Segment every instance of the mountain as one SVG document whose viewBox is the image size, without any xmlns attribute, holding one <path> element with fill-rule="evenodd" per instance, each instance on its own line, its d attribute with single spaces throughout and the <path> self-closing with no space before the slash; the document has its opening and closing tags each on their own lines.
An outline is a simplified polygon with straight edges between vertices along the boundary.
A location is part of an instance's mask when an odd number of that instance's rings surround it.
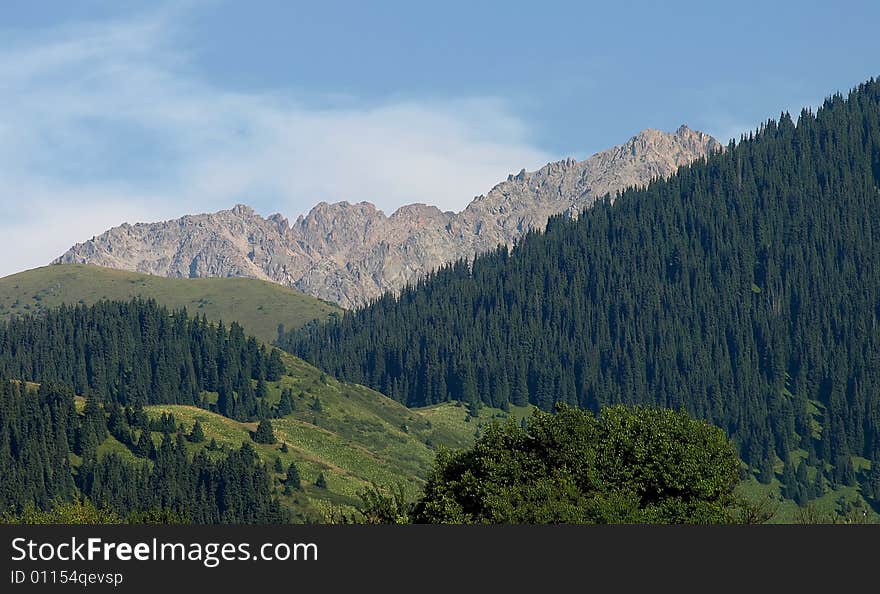
<svg viewBox="0 0 880 594">
<path fill-rule="evenodd" d="M 725 429 L 760 482 L 782 481 L 788 497 L 805 503 L 834 487 L 859 487 L 861 493 L 880 505 L 880 273 L 880 81 L 869 81 L 845 96 L 835 94 L 814 114 L 803 110 L 796 124 L 787 112 L 738 144 L 648 186 L 625 191 L 613 201 L 602 200 L 576 218 L 552 217 L 545 232 L 531 232 L 513 250 L 499 249 L 468 262 L 451 264 L 413 286 L 332 322 L 292 333 L 281 345 L 336 377 L 370 386 L 414 407 L 454 399 L 498 405 L 531 403 L 548 410 L 560 401 L 593 410 L 616 403 L 682 408 Z"/>
<path fill-rule="evenodd" d="M 274 282 L 347 307 L 363 304 L 389 290 L 397 290 L 443 264 L 492 249 L 499 244 L 510 245 L 530 229 L 542 229 L 550 216 L 559 213 L 576 214 L 599 198 L 673 173 L 677 168 L 721 149 L 721 145 L 709 135 L 682 126 L 673 134 L 647 129 L 624 143 L 579 162 L 571 159 L 550 163 L 536 172 L 521 171 L 475 199 L 460 213 L 444 212 L 433 206 L 414 204 L 403 206 L 388 216 L 369 203 L 320 203 L 291 225 L 280 213 L 264 218 L 245 205 L 210 214 L 193 215 L 159 223 L 122 225 L 74 246 L 54 263 L 84 263 L 169 277 L 250 277 Z"/>
<path fill-rule="evenodd" d="M 39 312 L 63 304 L 92 304 L 102 299 L 127 301 L 134 297 L 152 298 L 162 305 L 173 309 L 186 308 L 193 315 L 204 315 L 211 321 L 238 322 L 246 332 L 266 342 L 277 339 L 279 323 L 287 329 L 294 329 L 316 319 L 324 319 L 340 310 L 334 305 L 270 282 L 246 278 L 173 279 L 88 265 L 48 266 L 0 278 L 0 320 L 16 315 Z"/>
</svg>

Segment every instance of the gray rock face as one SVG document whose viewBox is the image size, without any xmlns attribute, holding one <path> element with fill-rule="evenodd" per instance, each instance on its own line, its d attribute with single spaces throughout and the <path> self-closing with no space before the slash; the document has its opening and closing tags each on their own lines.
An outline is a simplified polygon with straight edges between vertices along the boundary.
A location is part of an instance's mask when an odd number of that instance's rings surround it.
<svg viewBox="0 0 880 594">
<path fill-rule="evenodd" d="M 566 213 L 574 216 L 604 195 L 670 175 L 678 168 L 723 147 L 711 136 L 682 126 L 673 134 L 647 129 L 625 143 L 581 161 L 570 159 L 551 163 L 534 172 L 521 171 L 476 198 L 460 213 L 444 212 L 433 206 L 414 204 L 403 206 L 388 216 L 369 203 L 321 203 L 291 224 L 279 214 L 264 218 L 245 205 L 210 214 L 191 215 L 165 222 L 130 225 L 126 223 L 88 241 L 75 245 L 53 263 L 85 263 L 172 277 L 242 276 L 270 280 L 347 307 L 359 306 L 389 290 L 396 290 L 445 263 L 489 250 L 500 244 L 511 244 L 531 228 L 543 228 L 551 214 Z"/>
</svg>

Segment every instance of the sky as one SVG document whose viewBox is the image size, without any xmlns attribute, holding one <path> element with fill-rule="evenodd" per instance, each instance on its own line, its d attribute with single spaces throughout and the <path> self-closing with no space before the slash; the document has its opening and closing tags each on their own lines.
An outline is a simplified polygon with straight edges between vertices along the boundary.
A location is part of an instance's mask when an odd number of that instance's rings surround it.
<svg viewBox="0 0 880 594">
<path fill-rule="evenodd" d="M 371 201 L 388 213 L 404 203 L 422 202 L 457 211 L 511 173 L 568 157 L 580 159 L 617 144 L 647 127 L 671 131 L 683 123 L 727 141 L 785 110 L 795 113 L 880 73 L 880 3 L 852 1 L 842 10 L 827 2 L 794 1 L 680 2 L 488 2 L 335 2 L 187 0 L 177 2 L 106 0 L 4 0 L 0 20 L 0 276 L 43 265 L 72 246 L 123 222 L 150 222 L 247 203 L 264 215 L 280 212 L 292 220 L 320 201 Z"/>
</svg>

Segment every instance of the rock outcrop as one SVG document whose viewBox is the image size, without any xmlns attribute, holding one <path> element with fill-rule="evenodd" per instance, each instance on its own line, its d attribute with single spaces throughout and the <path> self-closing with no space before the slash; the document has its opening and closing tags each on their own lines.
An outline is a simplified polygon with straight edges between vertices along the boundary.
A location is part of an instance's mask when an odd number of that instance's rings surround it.
<svg viewBox="0 0 880 594">
<path fill-rule="evenodd" d="M 534 172 L 521 171 L 476 198 L 460 213 L 444 212 L 433 206 L 414 204 L 401 207 L 388 217 L 370 203 L 320 203 L 291 225 L 280 213 L 264 218 L 245 205 L 210 214 L 191 215 L 165 222 L 131 225 L 126 223 L 72 248 L 54 263 L 85 263 L 172 277 L 242 276 L 270 280 L 347 307 L 359 306 L 388 290 L 395 290 L 445 263 L 491 249 L 500 244 L 510 244 L 531 228 L 543 228 L 550 216 L 561 212 L 575 215 L 604 195 L 672 174 L 676 169 L 723 147 L 711 136 L 682 126 L 673 134 L 647 129 L 625 143 L 579 161 L 568 159 L 549 164 Z"/>
</svg>

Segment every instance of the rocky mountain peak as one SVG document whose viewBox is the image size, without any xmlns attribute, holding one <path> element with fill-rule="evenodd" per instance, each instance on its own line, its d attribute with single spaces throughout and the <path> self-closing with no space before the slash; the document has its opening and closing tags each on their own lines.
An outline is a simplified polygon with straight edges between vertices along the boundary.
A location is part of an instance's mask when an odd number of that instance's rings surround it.
<svg viewBox="0 0 880 594">
<path fill-rule="evenodd" d="M 229 212 L 237 216 L 244 217 L 250 217 L 254 215 L 255 211 L 250 206 L 243 204 L 236 204 Z"/>
<path fill-rule="evenodd" d="M 157 223 L 123 225 L 69 249 L 55 263 L 88 263 L 173 277 L 246 276 L 274 281 L 349 307 L 360 305 L 388 290 L 396 290 L 442 264 L 505 244 L 509 245 L 531 228 L 543 228 L 551 214 L 566 213 L 575 216 L 600 197 L 671 174 L 680 166 L 723 148 L 713 137 L 682 125 L 673 134 L 647 128 L 620 145 L 579 161 L 569 157 L 528 173 L 524 168 L 476 198 L 462 212 L 444 212 L 435 206 L 417 203 L 402 206 L 389 216 L 370 202 L 320 202 L 291 225 L 280 213 L 264 219 L 247 205 L 239 204 L 228 210 Z"/>
</svg>

